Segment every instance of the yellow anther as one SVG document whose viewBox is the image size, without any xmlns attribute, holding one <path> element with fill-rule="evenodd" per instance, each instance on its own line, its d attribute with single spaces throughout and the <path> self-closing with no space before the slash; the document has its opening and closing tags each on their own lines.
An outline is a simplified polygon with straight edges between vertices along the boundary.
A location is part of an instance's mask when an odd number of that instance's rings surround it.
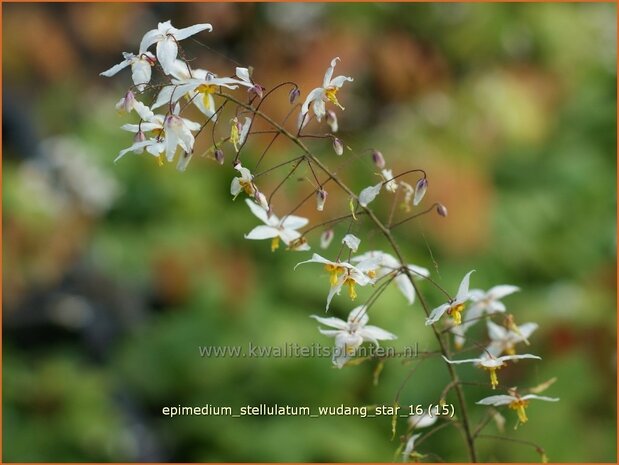
<svg viewBox="0 0 619 465">
<path fill-rule="evenodd" d="M 499 383 L 497 373 L 496 374 L 497 368 L 488 368 L 490 376 L 491 388 L 495 390 Z"/>
<path fill-rule="evenodd" d="M 328 264 L 325 265 L 325 270 L 330 273 L 330 283 L 331 287 L 335 286 L 337 283 L 339 274 L 340 274 L 344 271 L 339 267 L 334 265 Z"/>
<path fill-rule="evenodd" d="M 510 346 L 512 347 L 508 347 L 503 351 L 508 355 L 514 355 L 516 354 L 516 350 L 514 346 Z"/>
<path fill-rule="evenodd" d="M 271 251 L 273 252 L 279 248 L 280 240 L 279 236 L 277 236 L 273 238 L 271 242 Z"/>
<path fill-rule="evenodd" d="M 528 418 L 525 410 L 528 404 L 528 401 L 519 400 L 511 403 L 509 406 L 510 409 L 516 410 L 518 417 L 520 423 L 526 423 L 528 420 Z"/>
<path fill-rule="evenodd" d="M 366 273 L 369 278 L 375 278 L 377 274 L 376 270 L 370 270 Z"/>
<path fill-rule="evenodd" d="M 447 313 L 451 316 L 454 321 L 455 326 L 456 325 L 460 325 L 462 322 L 462 318 L 461 314 L 465 307 L 464 304 L 458 304 L 451 307 L 450 308 Z"/>
<path fill-rule="evenodd" d="M 352 279 L 347 279 L 346 282 L 349 288 L 349 296 L 351 300 L 355 300 L 357 297 L 357 293 L 355 288 L 356 282 Z"/>
<path fill-rule="evenodd" d="M 238 152 L 238 145 L 240 141 L 240 135 L 238 127 L 237 122 L 234 118 L 231 122 L 231 128 L 229 140 L 234 146 L 236 151 L 237 150 Z"/>
<path fill-rule="evenodd" d="M 344 108 L 338 101 L 336 95 L 338 90 L 339 89 L 335 87 L 333 88 L 326 89 L 325 94 L 328 100 L 343 110 L 344 110 Z"/>
</svg>

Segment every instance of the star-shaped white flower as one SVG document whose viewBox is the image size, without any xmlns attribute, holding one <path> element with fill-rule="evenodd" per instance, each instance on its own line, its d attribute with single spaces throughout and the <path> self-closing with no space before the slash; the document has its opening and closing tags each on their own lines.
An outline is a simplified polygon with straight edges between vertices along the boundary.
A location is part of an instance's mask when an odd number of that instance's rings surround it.
<svg viewBox="0 0 619 465">
<path fill-rule="evenodd" d="M 156 44 L 156 52 L 157 58 L 163 69 L 166 74 L 170 74 L 178 54 L 178 42 L 198 33 L 205 30 L 212 31 L 212 26 L 206 23 L 194 25 L 183 29 L 177 29 L 171 25 L 171 20 L 158 24 L 157 29 L 149 30 L 143 37 L 140 44 L 139 53 L 144 53 L 154 44 Z"/>
<path fill-rule="evenodd" d="M 280 239 L 287 245 L 293 243 L 303 236 L 297 230 L 307 225 L 309 220 L 302 217 L 291 215 L 286 216 L 281 220 L 273 214 L 269 215 L 268 211 L 248 198 L 246 202 L 254 215 L 264 223 L 264 225 L 257 226 L 245 236 L 246 239 L 255 240 L 272 239 L 271 246 L 272 251 L 276 250 L 279 246 Z M 295 247 L 294 250 L 308 250 L 309 246 L 305 243 L 306 247 Z"/>
<path fill-rule="evenodd" d="M 154 56 L 149 52 L 144 52 L 137 55 L 136 54 L 123 52 L 123 61 L 103 72 L 99 74 L 106 77 L 113 76 L 126 67 L 131 66 L 132 74 L 132 79 L 137 89 L 141 92 L 150 81 L 152 73 L 152 67 L 156 61 Z"/>
<path fill-rule="evenodd" d="M 376 268 L 377 264 L 377 260 L 367 260 L 362 262 L 355 266 L 347 262 L 334 262 L 314 253 L 311 259 L 298 263 L 295 268 L 302 264 L 309 263 L 318 263 L 323 264 L 325 269 L 330 274 L 330 289 L 327 298 L 326 309 L 328 310 L 332 299 L 335 295 L 340 293 L 341 289 L 344 285 L 348 286 L 348 292 L 351 300 L 355 300 L 357 296 L 356 289 L 356 285 L 363 286 L 374 283 L 374 279 L 370 277 L 370 272 Z"/>
<path fill-rule="evenodd" d="M 335 347 L 332 359 L 333 363 L 339 368 L 342 368 L 346 362 L 352 357 L 357 349 L 362 343 L 367 341 L 379 346 L 379 340 L 395 340 L 397 336 L 378 327 L 367 324 L 369 320 L 365 306 L 358 306 L 351 311 L 346 321 L 340 319 L 335 317 L 325 318 L 314 315 L 310 316 L 319 322 L 324 325 L 334 329 L 318 329 L 323 334 L 335 338 Z"/>
<path fill-rule="evenodd" d="M 530 336 L 539 326 L 535 323 L 527 323 L 520 325 L 513 329 L 508 329 L 491 321 L 487 321 L 488 333 L 491 340 L 489 345 L 485 350 L 493 356 L 498 356 L 504 353 L 511 355 L 515 354 L 515 345 L 521 342 L 527 343 Z"/>
<path fill-rule="evenodd" d="M 486 292 L 479 289 L 473 289 L 469 291 L 469 298 L 472 303 L 463 318 L 462 324 L 452 327 L 451 332 L 455 335 L 454 339 L 456 347 L 462 347 L 465 342 L 465 334 L 470 327 L 474 326 L 477 322 L 481 320 L 484 314 L 489 315 L 500 312 L 505 312 L 506 308 L 501 299 L 504 297 L 520 290 L 517 286 L 509 285 L 498 285 L 493 287 Z"/>
<path fill-rule="evenodd" d="M 230 189 L 231 194 L 235 200 L 241 191 L 244 191 L 249 197 L 254 197 L 256 192 L 256 188 L 253 182 L 253 176 L 250 170 L 242 166 L 241 163 L 237 163 L 233 168 L 240 172 L 240 176 L 233 178 Z"/>
<path fill-rule="evenodd" d="M 518 418 L 520 423 L 526 423 L 528 420 L 525 409 L 528 405 L 530 400 L 539 400 L 551 402 L 556 402 L 560 400 L 559 398 L 554 398 L 532 394 L 521 396 L 512 391 L 512 395 L 496 395 L 487 397 L 477 402 L 477 404 L 482 405 L 500 406 L 507 405 L 512 409 L 517 411 Z"/>
<path fill-rule="evenodd" d="M 492 389 L 495 389 L 498 384 L 498 379 L 496 371 L 506 365 L 506 361 L 522 359 L 541 359 L 541 357 L 530 354 L 510 355 L 496 357 L 485 353 L 481 357 L 472 359 L 454 360 L 450 360 L 443 356 L 443 359 L 450 364 L 472 363 L 479 367 L 489 371 Z"/>
<path fill-rule="evenodd" d="M 432 416 L 425 412 L 420 415 L 413 414 L 408 417 L 408 422 L 411 429 L 416 429 L 425 428 L 431 426 L 435 424 L 438 418 L 436 415 Z"/>
<path fill-rule="evenodd" d="M 299 127 L 307 123 L 310 104 L 319 123 L 326 114 L 325 102 L 329 101 L 344 110 L 344 108 L 338 101 L 336 95 L 339 90 L 346 81 L 352 82 L 353 78 L 341 75 L 333 78 L 334 67 L 340 59 L 336 56 L 332 61 L 324 76 L 322 87 L 318 87 L 312 90 L 308 95 L 302 106 L 299 118 Z"/>
<path fill-rule="evenodd" d="M 398 273 L 394 280 L 397 287 L 407 300 L 409 304 L 413 305 L 415 298 L 415 292 L 414 287 L 405 273 L 398 272 L 402 267 L 396 257 L 384 252 L 376 250 L 365 253 L 351 258 L 351 262 L 355 263 L 359 262 L 363 262 L 371 259 L 377 261 L 377 268 L 373 270 L 374 274 L 370 273 L 370 277 L 380 279 L 389 274 L 394 273 Z M 431 274 L 428 269 L 412 264 L 408 264 L 407 267 L 410 273 L 414 277 L 427 277 Z"/>
<path fill-rule="evenodd" d="M 448 302 L 434 309 L 426 320 L 426 326 L 433 324 L 437 321 L 446 313 L 453 318 L 454 324 L 458 325 L 461 324 L 461 313 L 464 309 L 464 304 L 469 298 L 469 285 L 470 275 L 476 270 L 472 270 L 466 274 L 460 284 L 456 297 Z"/>
</svg>

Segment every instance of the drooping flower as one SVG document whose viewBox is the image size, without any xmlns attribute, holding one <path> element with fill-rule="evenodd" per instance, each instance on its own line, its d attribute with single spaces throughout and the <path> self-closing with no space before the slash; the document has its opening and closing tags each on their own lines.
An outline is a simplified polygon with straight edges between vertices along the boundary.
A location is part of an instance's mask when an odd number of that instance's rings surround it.
<svg viewBox="0 0 619 465">
<path fill-rule="evenodd" d="M 253 182 L 253 176 L 250 170 L 242 166 L 241 163 L 237 163 L 233 168 L 241 174 L 233 179 L 230 188 L 230 192 L 234 199 L 238 196 L 241 191 L 244 191 L 249 197 L 254 197 L 257 189 Z"/>
<path fill-rule="evenodd" d="M 540 400 L 552 402 L 556 402 L 560 400 L 559 398 L 554 398 L 532 394 L 521 396 L 512 390 L 510 395 L 496 395 L 487 397 L 477 402 L 478 405 L 484 405 L 499 406 L 508 405 L 510 409 L 516 410 L 518 417 L 519 423 L 526 423 L 528 420 L 525 409 L 527 408 L 530 400 Z"/>
<path fill-rule="evenodd" d="M 302 106 L 299 121 L 299 128 L 307 122 L 310 104 L 318 122 L 320 122 L 326 113 L 325 102 L 329 101 L 343 110 L 344 109 L 337 99 L 336 95 L 339 90 L 346 81 L 352 82 L 354 78 L 343 76 L 332 77 L 335 66 L 340 59 L 336 56 L 332 61 L 324 76 L 322 87 L 318 87 L 312 90 L 308 95 Z"/>
<path fill-rule="evenodd" d="M 470 275 L 476 270 L 472 270 L 466 274 L 460 284 L 456 297 L 448 302 L 434 309 L 426 320 L 425 324 L 428 326 L 436 322 L 446 313 L 452 317 L 455 325 L 461 324 L 462 320 L 461 314 L 465 307 L 465 303 L 469 298 L 469 283 Z"/>
<path fill-rule="evenodd" d="M 423 177 L 416 184 L 414 194 L 413 204 L 416 206 L 420 203 L 423 198 L 424 197 L 427 190 L 428 183 L 427 178 Z"/>
<path fill-rule="evenodd" d="M 351 258 L 351 262 L 355 263 L 360 262 L 366 262 L 372 259 L 377 265 L 376 269 L 372 270 L 375 279 L 380 279 L 389 274 L 394 273 L 398 273 L 394 280 L 395 284 L 410 304 L 414 303 L 415 297 L 415 290 L 406 273 L 401 272 L 402 266 L 396 257 L 381 251 L 371 251 Z M 410 274 L 414 277 L 427 277 L 431 274 L 428 269 L 412 264 L 408 264 L 407 267 Z"/>
<path fill-rule="evenodd" d="M 528 344 L 528 338 L 539 326 L 535 323 L 527 323 L 517 326 L 517 331 L 503 327 L 489 320 L 487 323 L 489 338 L 490 336 L 491 341 L 489 345 L 486 349 L 487 352 L 494 356 L 498 356 L 504 353 L 511 355 L 515 354 L 515 345 L 521 342 L 524 342 Z"/>
<path fill-rule="evenodd" d="M 499 312 L 504 312 L 506 309 L 505 305 L 499 300 L 504 297 L 520 290 L 518 287 L 510 285 L 496 285 L 486 292 L 479 289 L 474 289 L 469 291 L 469 298 L 472 303 L 463 318 L 461 326 L 455 326 L 450 330 L 455 336 L 455 343 L 456 347 L 462 347 L 465 342 L 465 334 L 469 328 L 473 326 L 486 314 L 490 315 Z"/>
<path fill-rule="evenodd" d="M 241 67 L 236 67 L 236 75 L 245 85 L 248 89 L 249 94 L 252 95 L 252 94 L 261 98 L 263 97 L 265 88 L 261 85 L 254 82 L 251 78 L 251 72 L 249 68 Z"/>
<path fill-rule="evenodd" d="M 419 433 L 417 434 L 411 435 L 407 441 L 403 451 L 402 454 L 402 458 L 404 462 L 408 461 L 411 457 L 411 456 L 414 452 L 414 448 L 416 440 L 423 434 Z"/>
<path fill-rule="evenodd" d="M 287 246 L 301 238 L 302 234 L 297 230 L 307 225 L 309 219 L 293 215 L 285 216 L 282 220 L 251 200 L 246 198 L 246 202 L 253 214 L 265 224 L 257 226 L 245 235 L 245 239 L 256 240 L 271 239 L 271 250 L 274 251 L 279 248 L 280 238 Z M 301 248 L 297 246 L 293 250 L 308 250 L 309 246 Z"/>
<path fill-rule="evenodd" d="M 420 415 L 413 414 L 408 417 L 408 423 L 411 429 L 418 429 L 427 427 L 431 426 L 437 422 L 438 416 L 435 415 L 431 416 L 425 412 Z"/>
<path fill-rule="evenodd" d="M 316 192 L 316 207 L 317 211 L 322 211 L 324 210 L 324 206 L 328 195 L 327 191 L 325 190 L 321 187 Z"/>
<path fill-rule="evenodd" d="M 177 29 L 171 25 L 171 20 L 158 24 L 157 29 L 149 30 L 143 37 L 140 44 L 139 53 L 143 55 L 152 45 L 156 44 L 156 52 L 157 58 L 163 70 L 166 74 L 170 74 L 178 54 L 178 42 L 198 33 L 205 30 L 212 31 L 212 27 L 209 23 L 198 24 L 182 29 Z"/>
<path fill-rule="evenodd" d="M 397 191 L 398 187 L 398 184 L 394 177 L 393 173 L 391 169 L 383 169 L 381 173 L 385 181 L 384 184 L 385 190 L 386 190 L 393 193 Z"/>
<path fill-rule="evenodd" d="M 501 356 L 497 357 L 484 353 L 481 357 L 472 359 L 456 360 L 450 360 L 443 356 L 443 359 L 447 362 L 451 364 L 473 363 L 477 366 L 482 368 L 489 372 L 491 385 L 492 389 L 495 389 L 498 384 L 498 377 L 496 371 L 506 365 L 506 361 L 522 359 L 541 359 L 541 357 L 530 354 L 510 355 Z"/>
<path fill-rule="evenodd" d="M 315 319 L 320 323 L 333 329 L 318 329 L 323 334 L 335 338 L 335 347 L 332 359 L 333 364 L 340 368 L 353 356 L 358 348 L 365 342 L 370 342 L 379 347 L 379 340 L 393 340 L 398 337 L 376 326 L 367 325 L 369 318 L 367 314 L 365 306 L 358 306 L 350 312 L 346 321 L 340 319 L 335 317 L 326 318 L 313 315 L 310 317 Z"/>
<path fill-rule="evenodd" d="M 149 52 L 145 52 L 137 54 L 123 52 L 123 61 L 103 72 L 99 74 L 106 77 L 113 76 L 126 67 L 131 66 L 133 83 L 140 92 L 144 90 L 145 87 L 150 81 L 152 73 L 152 67 L 156 61 L 155 57 Z"/>
<path fill-rule="evenodd" d="M 241 125 L 236 116 L 231 121 L 230 143 L 232 143 L 236 151 L 238 152 L 240 148 L 244 143 L 249 133 L 250 127 L 251 127 L 252 119 L 248 117 L 245 117 L 245 122 Z"/>
</svg>

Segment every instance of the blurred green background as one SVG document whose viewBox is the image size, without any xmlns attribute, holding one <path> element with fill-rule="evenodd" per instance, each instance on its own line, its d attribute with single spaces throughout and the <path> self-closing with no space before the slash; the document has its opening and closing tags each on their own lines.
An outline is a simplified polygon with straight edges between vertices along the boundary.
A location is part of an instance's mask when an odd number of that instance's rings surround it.
<svg viewBox="0 0 619 465">
<path fill-rule="evenodd" d="M 291 268 L 309 253 L 270 253 L 267 243 L 244 241 L 242 236 L 257 223 L 240 200 L 232 204 L 228 191 L 233 172 L 229 147 L 225 167 L 196 156 L 185 173 L 158 167 L 149 157 L 129 156 L 113 166 L 114 155 L 131 144 L 131 136 L 118 128 L 131 118 L 117 116 L 113 106 L 131 82 L 127 70 L 111 80 L 97 75 L 120 60 L 120 51 L 136 51 L 142 34 L 167 18 L 178 28 L 201 22 L 212 22 L 214 31 L 183 43 L 194 65 L 227 75 L 237 62 L 255 67 L 254 78 L 268 89 L 289 78 L 300 83 L 303 95 L 320 82 L 331 57 L 343 58 L 336 71 L 356 78 L 341 91 L 340 127 L 343 139 L 360 154 L 368 147 L 380 148 L 394 171 L 423 167 L 431 181 L 425 204 L 439 200 L 449 208 L 449 218 L 430 215 L 398 229 L 396 235 L 410 261 L 430 268 L 437 282 L 453 292 L 463 274 L 474 267 L 473 288 L 509 283 L 524 289 L 504 300 L 519 322 L 539 322 L 529 351 L 544 357 L 539 363 L 521 363 L 501 372 L 504 383 L 528 388 L 556 376 L 559 380 L 543 394 L 560 397 L 561 402 L 531 404 L 528 423 L 514 432 L 514 412 L 505 410 L 507 437 L 538 442 L 552 461 L 616 461 L 616 4 L 112 4 L 3 4 L 3 461 L 391 461 L 400 441 L 390 438 L 390 419 L 271 417 L 163 417 L 160 408 L 170 405 L 229 405 L 237 408 L 245 404 L 336 405 L 391 404 L 410 367 L 397 360 L 387 361 L 377 387 L 372 384 L 375 360 L 337 371 L 327 359 L 209 359 L 198 356 L 198 345 L 311 343 L 331 344 L 307 315 L 322 313 L 328 283 L 318 267 Z M 421 350 L 436 348 L 417 304 L 409 308 L 395 289 L 389 289 L 371 313 L 371 322 L 398 334 L 395 348 L 418 342 Z M 401 391 L 400 404 L 436 402 L 448 379 L 444 365 L 435 359 L 425 362 Z M 336 159 L 329 144 L 317 140 L 310 145 L 358 189 L 375 180 L 367 154 Z M 463 461 L 468 459 L 457 430 L 446 427 L 421 445 L 429 460 Z M 534 448 L 480 438 L 477 445 L 483 461 L 539 461 Z M 274 200 L 278 212 L 293 207 L 307 191 L 307 184 L 294 182 Z M 471 404 L 492 392 L 487 388 L 465 388 L 474 422 L 480 421 L 485 409 Z M 362 251 L 386 247 L 379 235 L 359 223 Z M 285 91 L 268 105 L 268 111 L 282 117 L 290 108 Z M 326 218 L 347 212 L 334 190 L 329 199 Z M 352 307 L 345 296 L 333 300 L 332 313 L 343 318 Z M 277 143 L 270 155 L 274 161 L 295 155 L 289 145 Z M 466 381 L 486 381 L 485 374 L 467 366 L 458 370 Z M 258 157 L 264 143 L 249 143 L 246 159 Z M 431 304 L 440 304 L 441 295 L 422 283 Z M 320 221 L 311 204 L 300 213 Z M 211 143 L 204 137 L 197 142 L 198 153 Z M 399 421 L 398 435 L 405 433 L 405 420 Z M 487 434 L 499 434 L 491 423 Z M 325 256 L 337 254 L 334 244 Z"/>
</svg>

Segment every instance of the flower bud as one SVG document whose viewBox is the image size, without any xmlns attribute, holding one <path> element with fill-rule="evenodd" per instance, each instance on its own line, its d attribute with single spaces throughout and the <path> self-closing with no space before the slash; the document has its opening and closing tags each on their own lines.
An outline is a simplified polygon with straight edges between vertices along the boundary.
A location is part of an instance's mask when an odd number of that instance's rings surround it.
<svg viewBox="0 0 619 465">
<path fill-rule="evenodd" d="M 134 107 L 136 100 L 133 93 L 130 89 L 116 104 L 116 109 L 120 112 L 124 112 L 128 113 L 132 111 Z"/>
<path fill-rule="evenodd" d="M 443 217 L 447 217 L 448 216 L 448 212 L 446 207 L 442 204 L 438 203 L 440 204 L 437 204 L 436 210 L 439 215 Z"/>
<path fill-rule="evenodd" d="M 427 179 L 428 178 L 422 177 L 417 183 L 415 187 L 414 197 L 413 199 L 413 203 L 415 206 L 419 204 L 423 198 L 426 192 L 428 184 Z"/>
<path fill-rule="evenodd" d="M 336 154 L 336 155 L 340 156 L 342 155 L 344 150 L 344 146 L 342 142 L 339 138 L 333 138 L 333 148 Z"/>
<path fill-rule="evenodd" d="M 385 160 L 381 152 L 377 150 L 373 150 L 372 153 L 372 159 L 374 163 L 377 168 L 382 169 L 385 167 Z"/>
<path fill-rule="evenodd" d="M 293 104 L 300 95 L 300 91 L 298 87 L 295 86 L 290 92 L 289 94 L 289 98 L 290 104 Z"/>
<path fill-rule="evenodd" d="M 147 139 L 143 131 L 139 130 L 135 135 L 133 141 L 135 143 L 143 142 Z M 137 154 L 139 154 L 143 153 L 144 149 L 140 148 L 133 151 Z"/>
<path fill-rule="evenodd" d="M 225 164 L 224 163 L 224 153 L 222 149 L 219 148 L 215 150 L 214 155 L 215 160 L 221 165 Z"/>
<path fill-rule="evenodd" d="M 330 127 L 332 132 L 334 133 L 338 131 L 338 121 L 337 116 L 335 112 L 331 110 L 327 110 L 326 115 L 326 121 L 327 123 Z"/>
<path fill-rule="evenodd" d="M 320 245 L 322 249 L 324 249 L 328 248 L 334 237 L 334 232 L 332 229 L 328 229 L 321 234 L 320 241 Z"/>
<path fill-rule="evenodd" d="M 248 89 L 248 93 L 252 96 L 256 96 L 260 98 L 263 98 L 264 92 L 264 87 L 258 84 L 254 84 L 251 88 Z"/>
<path fill-rule="evenodd" d="M 258 203 L 267 211 L 269 211 L 269 205 L 266 196 L 260 191 L 256 190 L 254 196 Z"/>
<path fill-rule="evenodd" d="M 323 211 L 324 209 L 324 205 L 326 201 L 328 193 L 322 188 L 320 188 L 316 193 L 316 207 L 318 211 Z"/>
</svg>

